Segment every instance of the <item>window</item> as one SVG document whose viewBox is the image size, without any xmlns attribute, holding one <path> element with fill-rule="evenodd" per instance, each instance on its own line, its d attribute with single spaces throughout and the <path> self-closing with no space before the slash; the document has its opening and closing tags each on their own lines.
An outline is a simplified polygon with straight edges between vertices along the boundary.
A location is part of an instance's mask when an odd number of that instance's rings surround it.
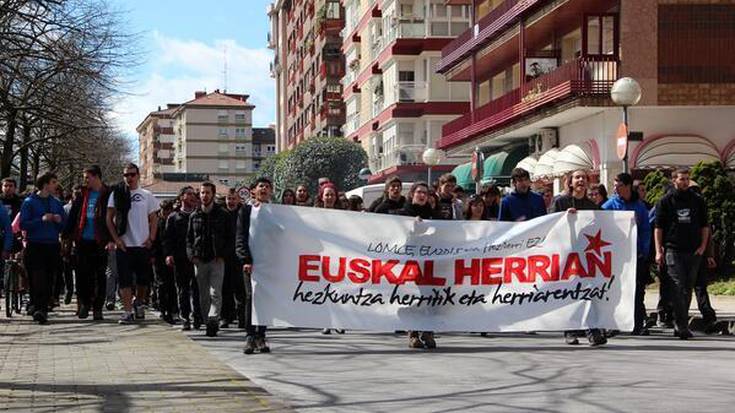
<svg viewBox="0 0 735 413">
<path fill-rule="evenodd" d="M 399 71 L 399 82 L 413 82 L 415 79 L 415 73 L 412 71 Z"/>
<path fill-rule="evenodd" d="M 241 123 L 245 122 L 246 118 L 245 112 L 235 113 L 235 122 L 240 123 Z"/>
<path fill-rule="evenodd" d="M 220 160 L 218 165 L 219 169 L 225 169 L 223 170 L 229 169 L 229 164 L 227 160 Z"/>
<path fill-rule="evenodd" d="M 229 186 L 229 179 L 227 178 L 221 178 L 217 180 L 222 184 L 227 186 L 228 184 Z"/>
<path fill-rule="evenodd" d="M 219 136 L 223 137 L 227 137 L 228 135 L 228 128 L 224 127 L 220 127 L 219 130 Z"/>
<path fill-rule="evenodd" d="M 243 144 L 236 144 L 235 147 L 235 152 L 241 154 L 246 152 L 247 150 L 247 145 Z"/>
<path fill-rule="evenodd" d="M 222 153 L 227 153 L 229 150 L 229 145 L 224 143 L 220 143 L 219 146 L 219 152 Z"/>
<path fill-rule="evenodd" d="M 244 160 L 238 160 L 236 164 L 236 169 L 244 169 L 246 168 L 246 164 Z"/>
<path fill-rule="evenodd" d="M 245 128 L 235 128 L 235 136 L 239 138 L 244 138 L 245 136 Z"/>
<path fill-rule="evenodd" d="M 275 153 L 275 145 L 268 145 L 267 148 L 267 152 L 270 153 Z"/>
<path fill-rule="evenodd" d="M 735 83 L 735 53 L 731 53 L 735 46 L 735 6 L 731 4 L 661 4 L 658 9 L 658 79 L 660 83 L 673 84 L 712 83 Z"/>
<path fill-rule="evenodd" d="M 259 162 L 255 162 L 253 165 L 253 169 L 256 170 L 256 171 L 260 169 L 260 164 Z"/>
<path fill-rule="evenodd" d="M 227 111 L 226 110 L 222 110 L 218 112 L 218 122 L 221 123 L 225 123 L 229 122 L 229 116 Z"/>
</svg>

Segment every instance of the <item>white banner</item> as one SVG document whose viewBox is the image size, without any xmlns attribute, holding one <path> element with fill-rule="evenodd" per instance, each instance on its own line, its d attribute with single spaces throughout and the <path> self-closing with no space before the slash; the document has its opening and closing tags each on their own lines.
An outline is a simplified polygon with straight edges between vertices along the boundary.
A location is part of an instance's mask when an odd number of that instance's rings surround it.
<svg viewBox="0 0 735 413">
<path fill-rule="evenodd" d="M 513 331 L 550 331 L 595 328 L 632 331 L 636 265 L 636 229 L 633 212 L 581 211 L 576 214 L 559 213 L 519 223 L 464 221 L 419 221 L 408 217 L 273 205 L 253 209 L 250 238 L 254 264 L 254 323 L 259 325 L 392 331 L 410 330 L 506 332 Z"/>
</svg>

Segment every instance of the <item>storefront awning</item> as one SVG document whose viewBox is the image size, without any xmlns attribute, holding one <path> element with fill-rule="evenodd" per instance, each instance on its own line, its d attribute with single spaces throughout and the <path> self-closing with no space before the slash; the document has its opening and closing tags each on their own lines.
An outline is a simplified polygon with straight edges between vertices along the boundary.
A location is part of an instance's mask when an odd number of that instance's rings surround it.
<svg viewBox="0 0 735 413">
<path fill-rule="evenodd" d="M 496 181 L 501 177 L 506 178 L 510 176 L 512 169 L 516 167 L 518 161 L 528 155 L 528 145 L 520 145 L 505 151 L 503 151 L 487 156 L 484 162 L 484 171 L 482 181 L 483 183 L 492 181 Z"/>
<path fill-rule="evenodd" d="M 723 160 L 724 164 L 727 169 L 735 170 L 735 140 L 732 140 L 726 147 L 723 153 Z"/>
<path fill-rule="evenodd" d="M 457 185 L 461 186 L 466 191 L 474 190 L 475 184 L 474 180 L 472 178 L 472 168 L 471 161 L 467 163 L 461 164 L 456 167 L 452 170 L 451 174 L 455 176 L 457 180 Z"/>
<path fill-rule="evenodd" d="M 535 157 L 531 156 L 527 156 L 527 157 L 522 159 L 516 166 L 516 168 L 521 168 L 529 172 L 530 175 L 533 176 L 538 161 Z"/>
<path fill-rule="evenodd" d="M 553 176 L 561 176 L 570 172 L 581 169 L 588 171 L 594 170 L 596 165 L 592 153 L 592 147 L 587 143 L 581 145 L 573 144 L 568 145 L 561 150 L 555 161 L 553 168 Z"/>
<path fill-rule="evenodd" d="M 720 161 L 720 155 L 715 145 L 704 137 L 693 135 L 662 135 L 647 139 L 634 149 L 631 158 L 632 167 L 636 169 L 672 168 L 681 167 L 690 167 L 701 161 L 709 162 L 714 161 Z"/>
<path fill-rule="evenodd" d="M 551 178 L 554 174 L 554 165 L 558 156 L 559 156 L 560 152 L 558 148 L 551 148 L 540 157 L 537 163 L 532 177 L 534 180 L 544 178 Z"/>
</svg>

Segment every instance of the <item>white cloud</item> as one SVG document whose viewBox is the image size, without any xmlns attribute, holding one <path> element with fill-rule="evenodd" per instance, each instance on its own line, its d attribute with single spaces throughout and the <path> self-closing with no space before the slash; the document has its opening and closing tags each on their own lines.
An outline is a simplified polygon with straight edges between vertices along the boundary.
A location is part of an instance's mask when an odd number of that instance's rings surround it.
<svg viewBox="0 0 735 413">
<path fill-rule="evenodd" d="M 227 91 L 234 93 L 242 93 L 250 95 L 249 101 L 257 107 L 253 112 L 254 126 L 259 127 L 266 126 L 275 121 L 275 84 L 269 73 L 269 64 L 272 58 L 272 52 L 267 49 L 252 49 L 244 47 L 232 39 L 217 40 L 211 43 L 178 39 L 153 32 L 153 43 L 149 55 L 151 71 L 138 83 L 130 87 L 131 94 L 120 101 L 114 108 L 113 116 L 124 133 L 132 137 L 137 136 L 135 129 L 148 113 L 169 103 L 181 103 L 192 99 L 195 91 L 204 90 L 224 89 L 224 58 L 226 49 L 228 71 L 227 82 Z"/>
</svg>

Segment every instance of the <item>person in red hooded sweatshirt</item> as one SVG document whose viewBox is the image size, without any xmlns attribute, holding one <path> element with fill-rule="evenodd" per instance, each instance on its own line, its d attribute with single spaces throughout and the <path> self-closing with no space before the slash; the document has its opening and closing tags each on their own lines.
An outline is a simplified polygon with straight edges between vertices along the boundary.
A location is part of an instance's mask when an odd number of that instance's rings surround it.
<svg viewBox="0 0 735 413">
<path fill-rule="evenodd" d="M 73 202 L 63 235 L 67 239 L 73 241 L 78 259 L 76 274 L 77 295 L 80 305 L 78 317 L 84 319 L 88 318 L 91 309 L 94 321 L 104 320 L 102 311 L 106 295 L 106 272 L 108 252 L 110 237 L 106 224 L 107 205 L 110 192 L 107 186 L 102 182 L 102 170 L 97 164 L 84 169 L 83 174 L 85 185 L 82 189 L 81 195 Z"/>
</svg>

